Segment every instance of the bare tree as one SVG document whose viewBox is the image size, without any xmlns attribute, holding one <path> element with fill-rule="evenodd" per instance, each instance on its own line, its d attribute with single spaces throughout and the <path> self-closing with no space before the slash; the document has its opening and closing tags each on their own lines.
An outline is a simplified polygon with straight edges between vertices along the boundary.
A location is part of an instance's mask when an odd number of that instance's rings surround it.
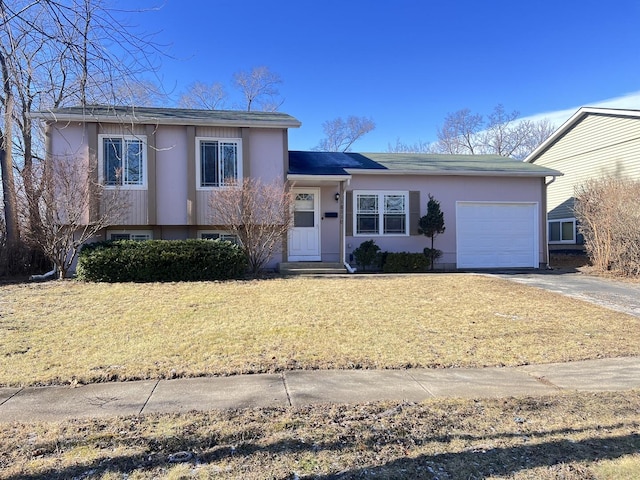
<svg viewBox="0 0 640 480">
<path fill-rule="evenodd" d="M 215 110 L 224 108 L 224 104 L 227 98 L 227 94 L 223 85 L 219 82 L 215 82 L 210 84 L 206 84 L 201 82 L 195 82 L 187 88 L 186 92 L 182 94 L 179 100 L 179 106 L 183 108 L 198 109 Z"/>
<path fill-rule="evenodd" d="M 611 271 L 628 276 L 640 276 L 640 181 L 625 178 L 605 177 L 606 178 L 590 179 L 576 187 L 574 211 L 580 230 L 584 237 L 586 250 L 594 267 L 601 272 Z"/>
<path fill-rule="evenodd" d="M 284 83 L 279 75 L 271 71 L 265 66 L 254 67 L 250 72 L 244 71 L 236 72 L 233 77 L 235 87 L 242 93 L 244 103 L 243 107 L 248 111 L 255 110 L 256 103 L 260 108 L 260 110 L 272 112 L 277 111 L 284 101 L 279 98 L 278 85 Z"/>
<path fill-rule="evenodd" d="M 211 195 L 209 204 L 212 212 L 211 219 L 212 224 L 230 232 L 238 237 L 249 264 L 252 273 L 256 274 L 260 272 L 277 251 L 281 249 L 292 222 L 291 213 L 293 201 L 292 194 L 288 186 L 277 179 L 267 184 L 256 178 L 245 178 L 234 186 L 216 190 Z"/>
<path fill-rule="evenodd" d="M 349 116 L 345 121 L 341 117 L 323 122 L 323 129 L 326 137 L 320 141 L 318 145 L 314 150 L 325 151 L 344 152 L 349 151 L 352 145 L 366 134 L 375 129 L 375 124 L 373 120 L 365 117 Z"/>
<path fill-rule="evenodd" d="M 86 0 L 33 2 L 24 0 L 0 1 L 0 77 L 3 83 L 0 102 L 2 108 L 0 133 L 5 155 L 0 164 L 5 200 L 4 207 L 9 237 L 15 241 L 30 237 L 29 230 L 37 230 L 41 222 L 39 200 L 44 188 L 40 175 L 44 154 L 44 145 L 40 142 L 37 127 L 31 120 L 30 112 L 74 104 L 85 105 L 90 102 L 119 104 L 128 101 L 135 105 L 160 92 L 153 82 L 140 78 L 155 72 L 160 51 L 149 36 L 136 33 L 134 28 L 122 22 L 123 11 L 108 9 L 102 0 Z M 27 202 L 29 208 L 23 208 L 18 204 L 22 199 Z M 15 194 L 20 188 L 23 192 L 22 197 Z M 21 230 L 27 230 L 27 235 L 21 235 Z M 16 223 L 19 212 L 23 215 Z M 14 172 L 19 174 L 13 179 Z"/>
<path fill-rule="evenodd" d="M 453 113 L 449 113 L 445 118 L 444 124 L 438 129 L 437 134 L 438 140 L 437 147 L 440 152 L 451 154 L 475 154 L 479 148 L 477 136 L 484 126 L 482 115 L 476 114 L 472 114 L 469 109 L 464 109 Z"/>
<path fill-rule="evenodd" d="M 394 145 L 389 143 L 387 148 L 387 152 L 392 153 L 422 153 L 420 154 L 434 153 L 433 147 L 429 142 L 425 142 L 420 140 L 417 142 L 412 144 L 408 144 L 401 141 L 398 137 Z"/>
<path fill-rule="evenodd" d="M 108 189 L 93 179 L 98 177 L 81 159 L 70 157 L 60 157 L 47 160 L 42 175 L 42 192 L 37 203 L 42 221 L 38 229 L 30 232 L 30 240 L 41 248 L 54 265 L 59 278 L 65 278 L 76 259 L 82 245 L 95 236 L 102 230 L 121 221 L 129 206 L 126 198 L 119 189 Z"/>
<path fill-rule="evenodd" d="M 516 111 L 507 112 L 502 105 L 497 105 L 487 118 L 480 114 L 474 114 L 467 108 L 447 115 L 443 124 L 437 131 L 438 141 L 433 147 L 434 151 L 441 153 L 454 154 L 492 154 L 519 159 L 523 159 L 550 135 L 554 132 L 554 127 L 546 120 L 535 122 L 527 120 L 518 120 L 520 114 Z"/>
</svg>

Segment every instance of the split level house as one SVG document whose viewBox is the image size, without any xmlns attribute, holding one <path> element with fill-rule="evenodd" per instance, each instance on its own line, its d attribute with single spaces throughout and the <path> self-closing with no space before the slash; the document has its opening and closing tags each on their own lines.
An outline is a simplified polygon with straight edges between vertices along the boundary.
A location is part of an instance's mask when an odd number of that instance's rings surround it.
<svg viewBox="0 0 640 480">
<path fill-rule="evenodd" d="M 332 262 L 351 268 L 354 250 L 364 241 L 373 239 L 383 252 L 422 252 L 431 242 L 417 231 L 419 218 L 425 216 L 429 194 L 439 201 L 447 230 L 436 238 L 435 247 L 443 252 L 437 268 L 462 269 L 515 267 L 538 268 L 548 264 L 546 186 L 562 174 L 553 168 L 496 156 L 483 156 L 297 151 L 288 150 L 288 130 L 302 126 L 298 119 L 282 113 L 93 106 L 64 108 L 36 113 L 46 124 L 47 153 L 52 157 L 72 157 L 91 171 L 106 188 L 116 188 L 127 197 L 128 212 L 121 224 L 107 228 L 99 239 L 162 239 L 213 238 L 231 239 L 224 225 L 212 225 L 210 194 L 214 189 L 227 188 L 225 178 L 258 177 L 265 182 L 280 178 L 291 183 L 294 195 L 294 223 L 282 249 L 268 266 L 274 268 L 294 262 Z"/>
<path fill-rule="evenodd" d="M 618 109 L 582 107 L 573 115 L 556 131 L 523 161 L 548 168 L 562 171 L 564 175 L 555 179 L 548 187 L 547 209 L 548 213 L 548 241 L 551 250 L 583 250 L 583 239 L 579 233 L 574 211 L 575 188 L 587 180 L 611 176 L 640 180 L 640 111 Z"/>
</svg>

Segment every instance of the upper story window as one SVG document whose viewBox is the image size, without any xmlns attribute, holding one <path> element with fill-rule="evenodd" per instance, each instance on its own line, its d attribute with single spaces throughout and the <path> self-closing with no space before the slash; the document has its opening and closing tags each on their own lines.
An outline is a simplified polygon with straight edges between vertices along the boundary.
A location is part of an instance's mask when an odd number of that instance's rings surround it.
<svg viewBox="0 0 640 480">
<path fill-rule="evenodd" d="M 196 139 L 197 183 L 198 188 L 212 188 L 228 186 L 236 184 L 242 177 L 242 164 L 241 143 L 241 139 L 227 139 L 205 138 L 200 137 Z"/>
<path fill-rule="evenodd" d="M 384 192 L 354 191 L 355 198 L 354 207 L 355 235 L 408 235 L 408 192 Z"/>
<path fill-rule="evenodd" d="M 138 136 L 99 135 L 99 160 L 101 180 L 105 186 L 116 187 L 144 187 L 146 183 L 147 160 L 146 155 L 146 138 Z"/>
</svg>

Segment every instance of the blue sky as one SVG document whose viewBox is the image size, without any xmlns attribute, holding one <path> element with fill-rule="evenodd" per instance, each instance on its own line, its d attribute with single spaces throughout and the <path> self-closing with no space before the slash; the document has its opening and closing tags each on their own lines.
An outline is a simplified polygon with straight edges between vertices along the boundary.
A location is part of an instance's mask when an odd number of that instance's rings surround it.
<svg viewBox="0 0 640 480">
<path fill-rule="evenodd" d="M 264 64 L 283 78 L 280 92 L 285 101 L 280 110 L 299 118 L 303 127 L 289 131 L 290 149 L 312 149 L 323 136 L 322 122 L 351 115 L 371 117 L 378 127 L 354 145 L 353 150 L 367 152 L 384 151 L 398 139 L 405 143 L 435 141 L 437 129 L 447 114 L 467 107 L 476 113 L 488 114 L 499 103 L 509 111 L 518 110 L 523 117 L 541 115 L 550 117 L 557 125 L 580 106 L 613 106 L 640 109 L 640 0 L 542 0 L 506 1 L 354 0 L 164 0 L 160 9 L 129 16 L 141 31 L 157 32 L 156 41 L 166 45 L 173 58 L 164 58 L 160 75 L 165 88 L 176 98 L 193 81 L 224 83 L 231 94 L 232 73 Z M 123 5 L 158 6 L 153 0 L 121 0 Z"/>
</svg>

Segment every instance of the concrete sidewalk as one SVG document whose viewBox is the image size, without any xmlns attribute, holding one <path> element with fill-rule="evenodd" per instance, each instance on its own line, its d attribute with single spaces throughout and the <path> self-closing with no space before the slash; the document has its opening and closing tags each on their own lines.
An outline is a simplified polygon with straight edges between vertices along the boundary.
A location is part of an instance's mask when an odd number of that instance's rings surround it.
<svg viewBox="0 0 640 480">
<path fill-rule="evenodd" d="M 168 380 L 106 383 L 69 387 L 0 388 L 0 422 L 25 421 L 49 421 L 73 418 L 102 417 L 163 412 L 180 412 L 235 408 L 279 406 L 297 406 L 319 403 L 352 403 L 385 400 L 405 400 L 417 402 L 434 397 L 456 397 L 477 398 L 551 394 L 563 391 L 614 391 L 640 388 L 640 356 L 556 364 L 534 365 L 510 368 L 376 370 L 290 371 L 277 374 L 265 374 Z"/>
</svg>

